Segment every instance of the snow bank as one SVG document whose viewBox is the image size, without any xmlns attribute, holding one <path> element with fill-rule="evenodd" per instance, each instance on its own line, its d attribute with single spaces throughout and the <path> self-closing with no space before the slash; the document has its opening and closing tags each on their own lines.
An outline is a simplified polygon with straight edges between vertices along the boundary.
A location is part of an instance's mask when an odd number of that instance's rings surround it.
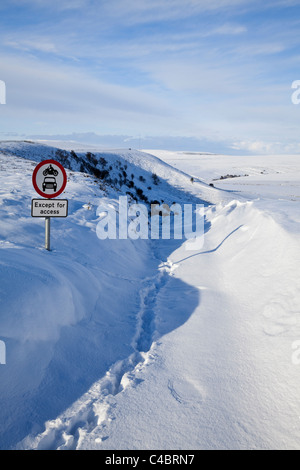
<svg viewBox="0 0 300 470">
<path fill-rule="evenodd" d="M 32 187 L 31 176 L 35 165 L 29 160 L 1 153 L 0 158 L 0 175 L 2 183 L 0 190 L 0 340 L 5 342 L 7 352 L 6 365 L 1 366 L 0 394 L 2 406 L 0 412 L 0 446 L 5 449 L 13 446 L 35 427 L 39 428 L 49 417 L 57 415 L 84 392 L 97 378 L 105 373 L 111 364 L 133 353 L 132 340 L 136 333 L 136 321 L 135 314 L 139 307 L 139 290 L 143 279 L 156 271 L 158 261 L 153 258 L 145 241 L 109 240 L 102 242 L 96 236 L 97 217 L 96 210 L 99 203 L 105 204 L 104 192 L 96 180 L 78 172 L 68 172 L 68 185 L 64 196 L 69 199 L 70 214 L 67 219 L 51 220 L 51 252 L 44 251 L 44 219 L 31 219 L 30 212 L 31 198 L 36 196 Z M 107 203 L 116 203 L 117 193 L 111 188 L 111 199 L 106 197 Z"/>
<path fill-rule="evenodd" d="M 184 244 L 176 248 L 172 246 L 168 260 L 160 269 L 161 274 L 142 291 L 142 308 L 145 325 L 152 328 L 152 342 L 145 345 L 143 359 L 132 355 L 117 364 L 71 407 L 54 420 L 47 423 L 44 432 L 23 442 L 28 448 L 43 449 L 177 449 L 297 449 L 300 435 L 299 425 L 300 405 L 298 394 L 300 383 L 299 372 L 292 358 L 294 341 L 300 337 L 299 321 L 299 237 L 288 232 L 252 202 L 233 201 L 229 204 L 206 208 L 208 224 L 204 247 L 201 251 L 192 253 L 186 250 Z"/>
</svg>

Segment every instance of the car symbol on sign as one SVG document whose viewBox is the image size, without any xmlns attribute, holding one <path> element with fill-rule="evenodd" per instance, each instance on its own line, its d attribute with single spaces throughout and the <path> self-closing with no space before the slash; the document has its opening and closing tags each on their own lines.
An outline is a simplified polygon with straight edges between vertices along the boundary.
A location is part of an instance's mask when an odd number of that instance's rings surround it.
<svg viewBox="0 0 300 470">
<path fill-rule="evenodd" d="M 42 185 L 42 186 L 44 193 L 46 189 L 53 189 L 54 193 L 57 189 L 56 177 L 45 177 L 43 182 Z"/>
</svg>

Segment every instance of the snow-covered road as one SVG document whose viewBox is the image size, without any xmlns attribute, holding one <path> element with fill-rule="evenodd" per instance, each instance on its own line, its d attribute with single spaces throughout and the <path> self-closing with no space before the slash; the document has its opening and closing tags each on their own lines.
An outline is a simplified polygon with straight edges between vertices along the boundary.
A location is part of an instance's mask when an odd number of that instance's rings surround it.
<svg viewBox="0 0 300 470">
<path fill-rule="evenodd" d="M 157 277 L 148 281 L 141 291 L 141 323 L 136 343 L 137 353 L 118 363 L 77 402 L 57 419 L 48 423 L 45 431 L 33 440 L 25 441 L 28 447 L 43 449 L 243 449 L 295 449 L 299 448 L 300 430 L 299 370 L 292 359 L 294 342 L 300 337 L 299 312 L 300 247 L 298 239 L 285 231 L 251 202 L 241 203 L 233 201 L 230 205 L 208 208 L 206 215 L 211 224 L 206 234 L 205 247 L 200 252 L 192 253 L 186 250 L 184 244 L 176 249 L 173 245 L 167 262 L 161 265 Z M 167 254 L 168 241 L 163 248 L 158 242 L 155 248 L 161 255 Z"/>
</svg>

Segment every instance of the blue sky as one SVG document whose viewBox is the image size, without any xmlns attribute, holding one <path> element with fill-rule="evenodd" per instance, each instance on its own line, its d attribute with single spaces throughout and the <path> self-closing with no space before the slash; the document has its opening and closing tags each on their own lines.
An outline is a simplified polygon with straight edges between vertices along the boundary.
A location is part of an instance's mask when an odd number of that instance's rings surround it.
<svg viewBox="0 0 300 470">
<path fill-rule="evenodd" d="M 300 153 L 299 129 L 300 106 L 292 103 L 292 82 L 300 79 L 300 0 L 162 0 L 0 0 L 0 79 L 6 82 L 7 104 L 0 106 L 0 138 L 38 136 L 71 137 L 101 143 L 101 136 L 108 136 L 113 145 L 112 135 L 118 144 L 132 142 L 132 146 L 139 141 L 144 148 L 158 147 L 233 153 Z"/>
</svg>

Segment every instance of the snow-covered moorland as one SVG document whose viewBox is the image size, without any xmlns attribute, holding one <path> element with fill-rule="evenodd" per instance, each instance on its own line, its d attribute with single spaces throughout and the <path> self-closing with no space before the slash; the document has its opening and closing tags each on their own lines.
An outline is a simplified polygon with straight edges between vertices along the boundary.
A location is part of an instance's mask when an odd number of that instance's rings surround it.
<svg viewBox="0 0 300 470">
<path fill-rule="evenodd" d="M 6 364 L 0 364 L 0 449 L 13 449 L 298 449 L 300 444 L 300 323 L 299 156 L 235 157 L 175 152 L 123 150 L 108 151 L 24 142 L 0 142 L 0 339 L 6 348 Z M 199 250 L 190 251 L 183 240 L 99 240 L 96 234 L 98 205 L 118 208 L 118 197 L 123 194 L 148 206 L 152 202 L 203 203 L 205 218 L 204 246 Z M 69 217 L 52 221 L 51 252 L 44 250 L 44 220 L 30 217 L 31 199 L 37 196 L 32 186 L 31 177 L 36 162 L 53 157 L 67 168 L 68 184 L 62 198 L 69 199 Z"/>
</svg>

